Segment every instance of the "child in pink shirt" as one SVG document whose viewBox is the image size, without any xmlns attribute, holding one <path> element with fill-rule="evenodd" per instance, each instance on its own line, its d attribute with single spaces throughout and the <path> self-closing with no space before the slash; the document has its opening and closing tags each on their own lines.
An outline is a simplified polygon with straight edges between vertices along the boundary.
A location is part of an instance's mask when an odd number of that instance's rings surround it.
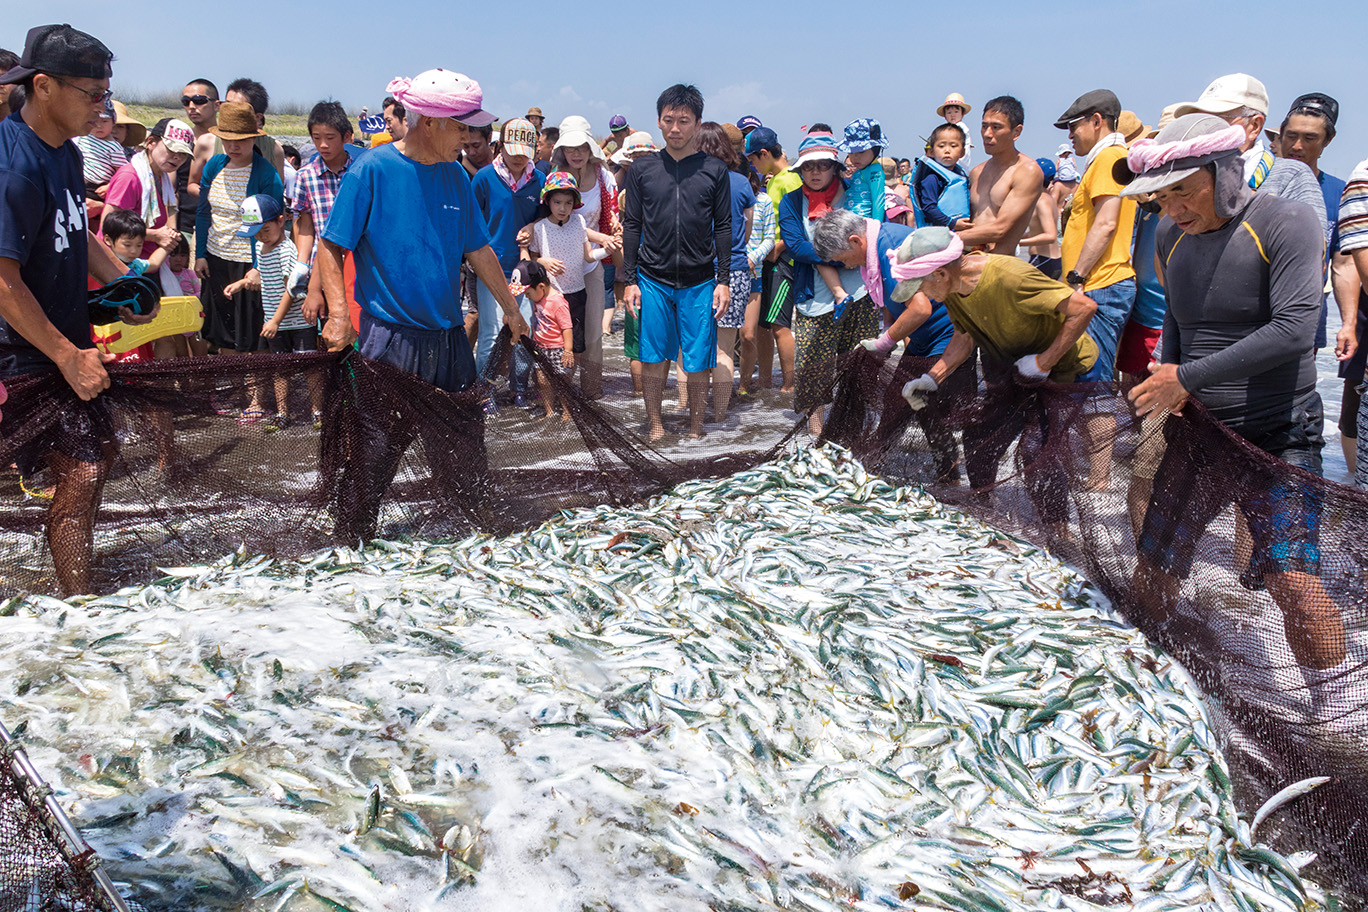
<svg viewBox="0 0 1368 912">
<path fill-rule="evenodd" d="M 510 287 L 515 295 L 525 295 L 534 307 L 534 325 L 533 340 L 539 352 L 561 373 L 573 371 L 575 364 L 573 324 L 567 299 L 552 287 L 546 268 L 536 261 L 524 260 L 516 265 L 510 278 Z M 536 378 L 547 418 L 553 417 L 557 397 L 549 378 L 543 370 L 538 369 Z M 570 420 L 568 402 L 562 401 L 562 420 Z"/>
</svg>

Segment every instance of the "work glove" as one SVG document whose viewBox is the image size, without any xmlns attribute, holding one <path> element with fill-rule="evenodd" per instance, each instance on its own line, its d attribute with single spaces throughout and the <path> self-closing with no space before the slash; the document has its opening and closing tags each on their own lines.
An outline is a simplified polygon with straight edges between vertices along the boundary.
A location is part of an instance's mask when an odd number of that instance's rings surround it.
<svg viewBox="0 0 1368 912">
<path fill-rule="evenodd" d="M 1041 382 L 1048 379 L 1049 373 L 1040 369 L 1036 355 L 1027 355 L 1015 361 L 1015 369 L 1024 381 L 1035 383 Z"/>
<path fill-rule="evenodd" d="M 902 389 L 902 395 L 913 411 L 919 411 L 928 404 L 930 394 L 936 392 L 938 388 L 938 384 L 930 374 L 926 373 L 920 377 L 907 382 Z"/>
</svg>

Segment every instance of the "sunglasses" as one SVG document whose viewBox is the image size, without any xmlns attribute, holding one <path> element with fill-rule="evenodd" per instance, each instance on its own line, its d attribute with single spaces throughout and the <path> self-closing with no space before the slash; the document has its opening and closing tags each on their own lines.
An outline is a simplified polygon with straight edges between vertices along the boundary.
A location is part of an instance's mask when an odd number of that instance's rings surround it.
<svg viewBox="0 0 1368 912">
<path fill-rule="evenodd" d="M 111 90 L 90 90 L 84 89 L 60 77 L 53 75 L 51 78 L 63 85 L 73 89 L 85 95 L 91 100 L 92 104 L 105 104 L 111 100 L 113 94 Z"/>
<path fill-rule="evenodd" d="M 207 105 L 212 99 L 206 95 L 202 94 L 185 95 L 180 98 L 182 106 L 188 106 L 192 104 L 199 106 Z"/>
</svg>

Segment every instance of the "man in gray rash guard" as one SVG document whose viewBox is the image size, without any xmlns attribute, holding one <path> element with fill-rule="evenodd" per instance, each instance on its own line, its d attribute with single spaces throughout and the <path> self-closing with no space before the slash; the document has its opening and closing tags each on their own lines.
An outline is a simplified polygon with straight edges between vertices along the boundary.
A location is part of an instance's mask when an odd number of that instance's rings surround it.
<svg viewBox="0 0 1368 912">
<path fill-rule="evenodd" d="M 1251 191 L 1242 174 L 1239 129 L 1212 115 L 1192 114 L 1176 119 L 1149 144 L 1135 147 L 1116 168 L 1126 196 L 1153 193 L 1168 220 L 1158 228 L 1157 258 L 1168 296 L 1161 362 L 1129 395 L 1140 416 L 1158 410 L 1178 414 L 1189 397 L 1196 399 L 1229 428 L 1268 453 L 1319 475 L 1323 416 L 1312 350 L 1321 305 L 1323 224 L 1307 204 Z M 1254 545 L 1252 564 L 1240 580 L 1251 589 L 1266 585 L 1283 615 L 1287 643 L 1311 682 L 1345 662 L 1344 622 L 1319 581 L 1318 503 L 1314 489 L 1284 480 L 1267 493 L 1267 502 L 1245 511 Z M 1200 472 L 1204 462 L 1191 433 L 1179 433 L 1176 421 L 1167 421 L 1168 448 L 1158 470 L 1139 541 L 1135 591 L 1152 595 L 1155 619 L 1166 618 L 1206 528 L 1229 502 L 1231 485 L 1203 483 L 1177 467 L 1187 464 Z"/>
</svg>

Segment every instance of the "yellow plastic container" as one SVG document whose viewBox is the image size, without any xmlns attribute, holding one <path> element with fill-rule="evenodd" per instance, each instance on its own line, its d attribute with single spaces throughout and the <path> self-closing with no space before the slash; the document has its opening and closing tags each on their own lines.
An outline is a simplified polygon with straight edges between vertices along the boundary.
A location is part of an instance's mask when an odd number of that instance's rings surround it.
<svg viewBox="0 0 1368 912">
<path fill-rule="evenodd" d="M 156 318 L 145 324 L 129 324 L 121 321 L 92 327 L 92 338 L 98 350 L 111 354 L 122 354 L 149 342 L 162 338 L 183 333 L 196 332 L 202 328 L 204 317 L 203 307 L 199 298 L 192 296 L 162 297 L 160 312 Z"/>
</svg>

